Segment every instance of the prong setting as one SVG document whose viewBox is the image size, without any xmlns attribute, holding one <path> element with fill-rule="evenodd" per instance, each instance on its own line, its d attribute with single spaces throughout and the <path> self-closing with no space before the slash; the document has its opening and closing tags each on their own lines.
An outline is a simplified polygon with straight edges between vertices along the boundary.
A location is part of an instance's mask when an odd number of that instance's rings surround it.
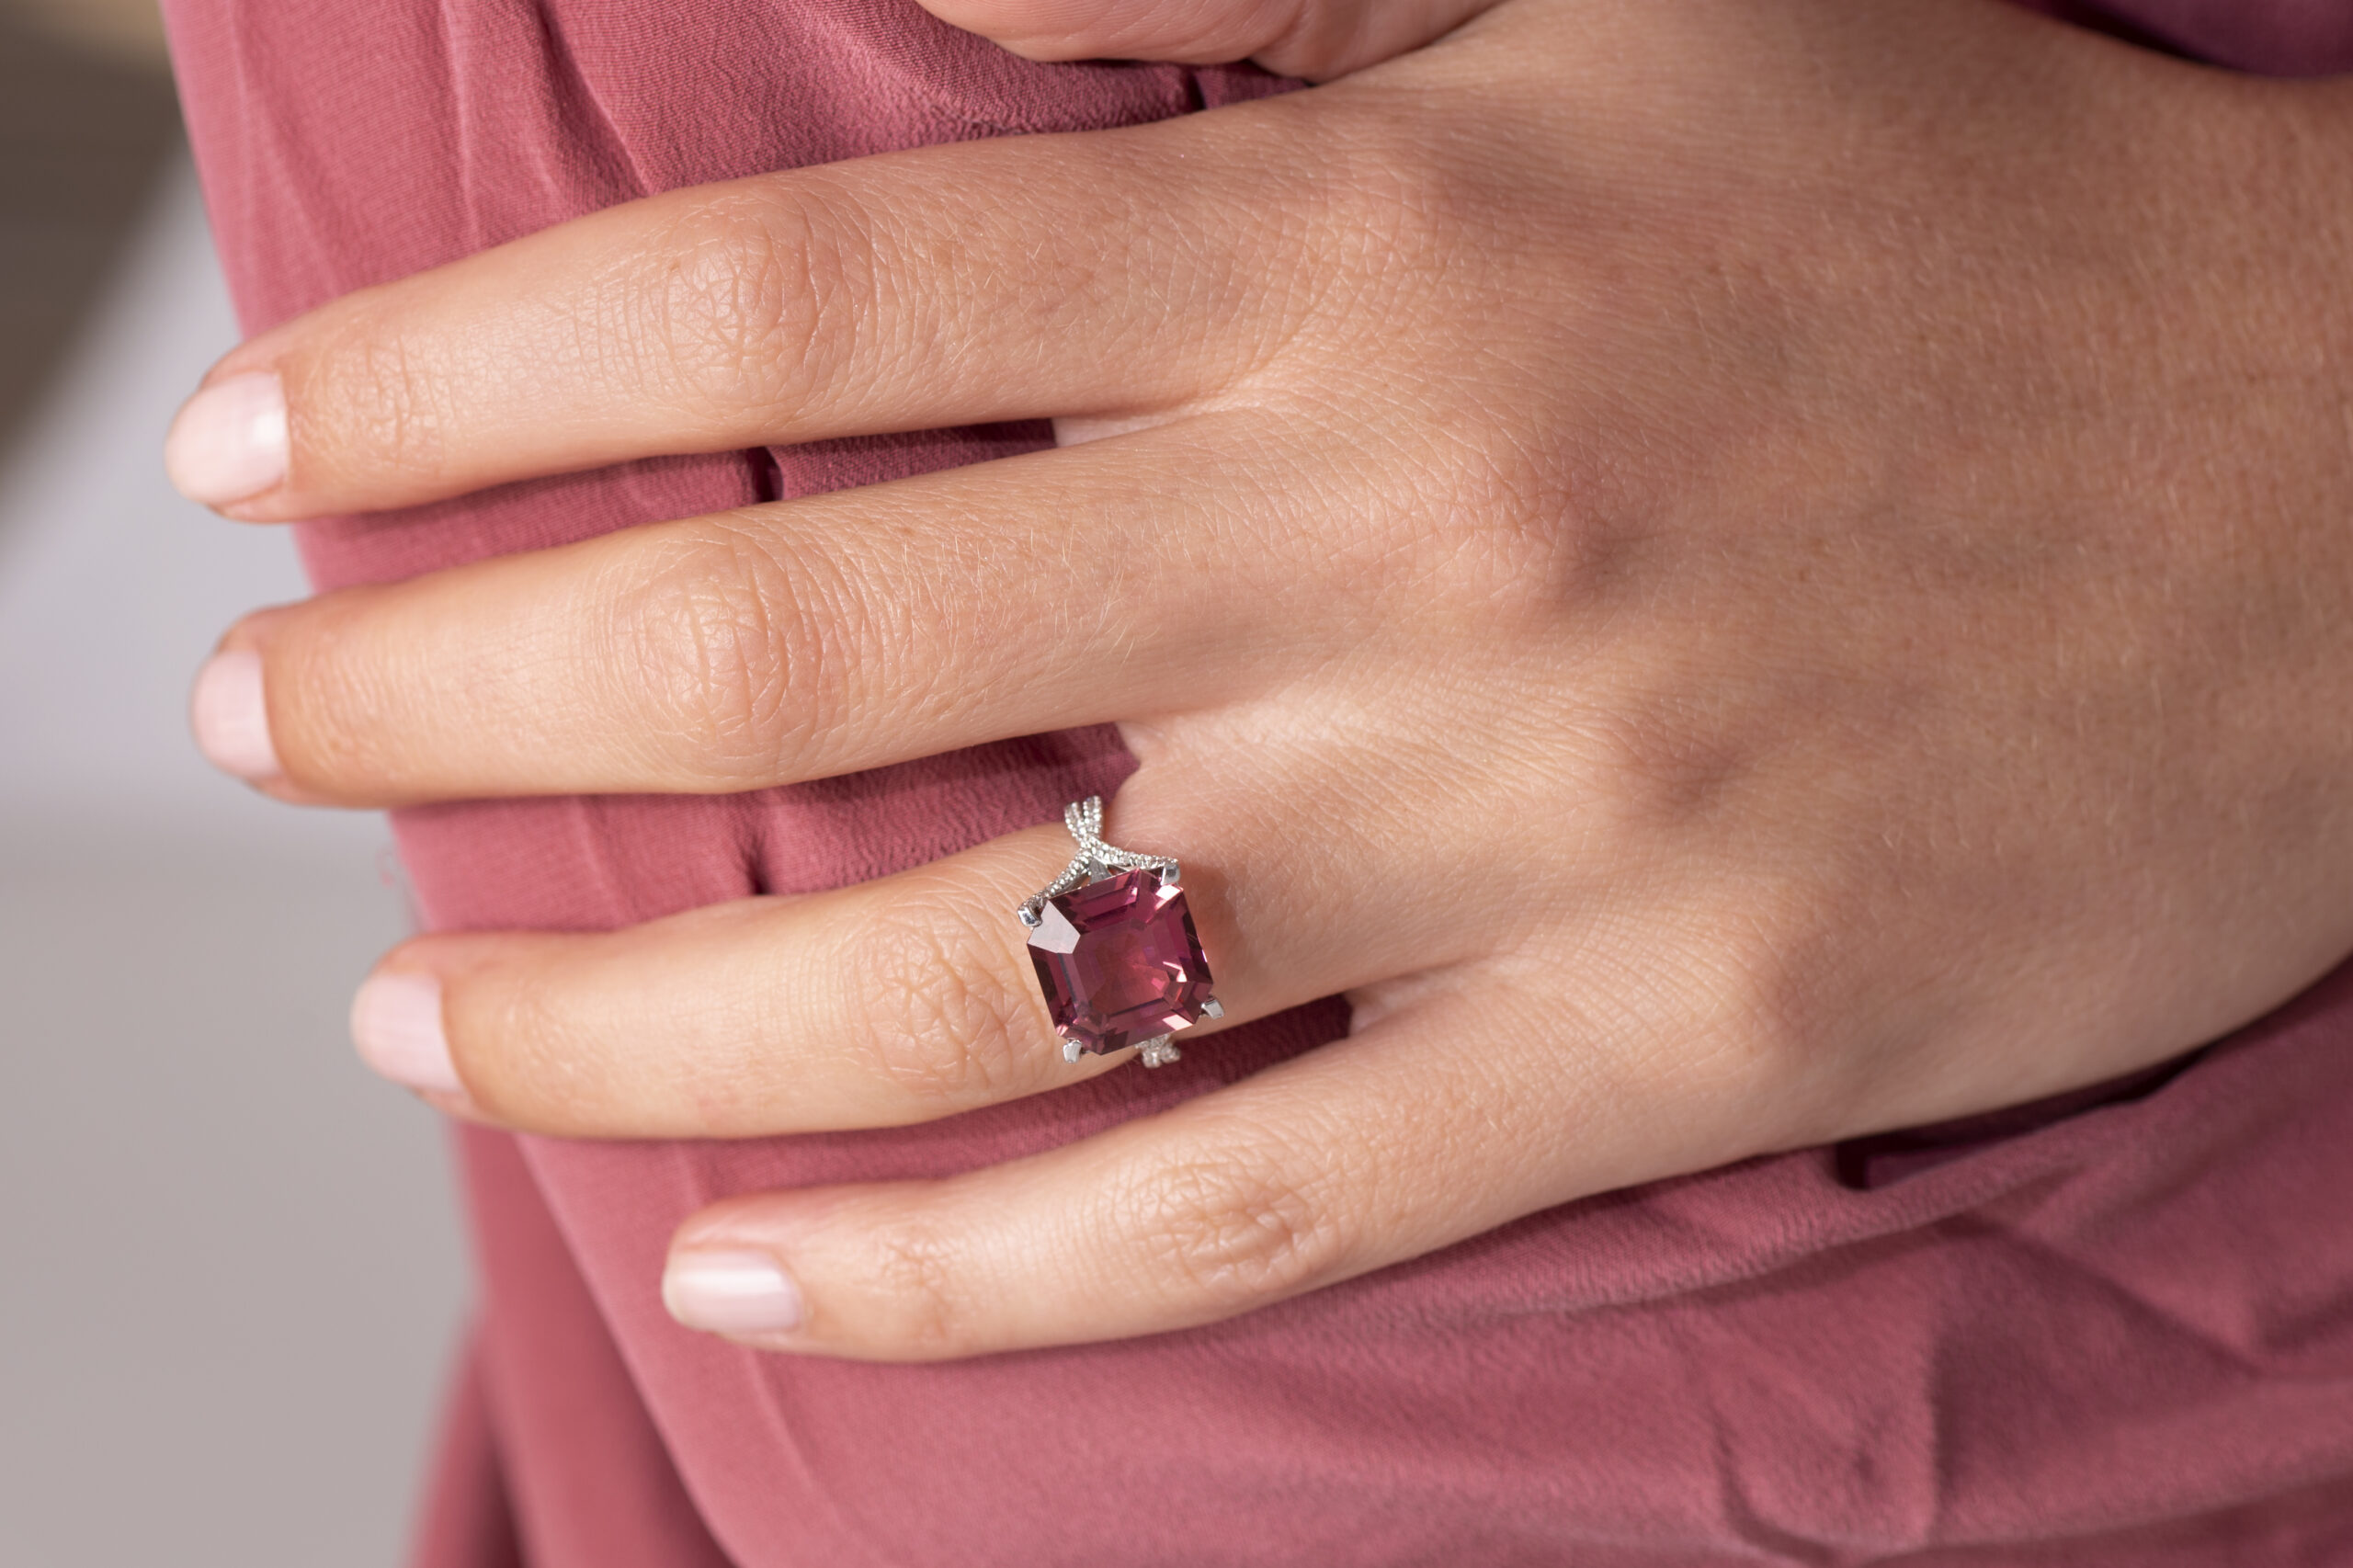
<svg viewBox="0 0 2353 1568">
<path fill-rule="evenodd" d="M 1106 844 L 1101 838 L 1103 809 L 1100 796 L 1067 805 L 1064 810 L 1064 825 L 1077 845 L 1077 854 L 1056 880 L 1019 905 L 1017 911 L 1025 926 L 1035 929 L 1046 902 L 1083 884 L 1090 884 L 1124 870 L 1152 870 L 1159 873 L 1163 885 L 1175 886 L 1179 863 L 1173 858 L 1137 854 Z"/>
</svg>

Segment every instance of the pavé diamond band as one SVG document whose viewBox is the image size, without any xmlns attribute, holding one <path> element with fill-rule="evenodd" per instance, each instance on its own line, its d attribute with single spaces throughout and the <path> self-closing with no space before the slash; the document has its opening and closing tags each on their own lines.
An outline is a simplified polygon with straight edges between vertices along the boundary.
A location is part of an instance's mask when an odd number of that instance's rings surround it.
<svg viewBox="0 0 2353 1568">
<path fill-rule="evenodd" d="M 1172 1037 L 1199 1019 L 1223 1016 L 1184 894 L 1176 859 L 1126 851 L 1102 842 L 1102 799 L 1095 797 L 1064 807 L 1064 824 L 1077 844 L 1077 854 L 1060 876 L 1018 908 L 1018 918 L 1029 930 L 1029 951 L 1068 1062 L 1139 1045 L 1145 1066 L 1159 1067 L 1180 1058 Z"/>
</svg>

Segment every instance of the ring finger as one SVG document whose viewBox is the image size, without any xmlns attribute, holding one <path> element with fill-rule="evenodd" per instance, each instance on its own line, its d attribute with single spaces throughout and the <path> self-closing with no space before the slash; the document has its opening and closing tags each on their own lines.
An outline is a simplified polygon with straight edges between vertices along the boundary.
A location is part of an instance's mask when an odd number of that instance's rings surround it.
<svg viewBox="0 0 2353 1568">
<path fill-rule="evenodd" d="M 1040 988 L 1019 905 L 1064 866 L 1072 846 L 1060 829 L 1040 826 L 897 876 L 833 892 L 737 901 L 609 934 L 506 933 L 426 936 L 394 950 L 363 987 L 354 1007 L 354 1035 L 379 1071 L 484 1119 L 529 1131 L 570 1136 L 736 1137 L 916 1122 L 1068 1084 L 1098 1069 L 1101 1056 L 1073 1067 Z M 1131 778 L 1107 838 L 1135 849 L 1188 851 L 1182 887 L 1226 1022 L 1244 1022 L 1413 968 L 1449 960 L 1472 937 L 1455 923 L 1426 931 L 1409 905 L 1394 910 L 1343 883 L 1377 875 L 1377 867 L 1323 856 L 1305 865 L 1297 824 L 1245 809 L 1247 801 L 1314 795 L 1288 761 L 1266 759 L 1266 777 L 1227 777 L 1216 790 L 1161 788 L 1185 769 L 1173 749 L 1163 765 Z M 1289 904 L 1295 917 L 1276 921 L 1255 913 Z"/>
</svg>

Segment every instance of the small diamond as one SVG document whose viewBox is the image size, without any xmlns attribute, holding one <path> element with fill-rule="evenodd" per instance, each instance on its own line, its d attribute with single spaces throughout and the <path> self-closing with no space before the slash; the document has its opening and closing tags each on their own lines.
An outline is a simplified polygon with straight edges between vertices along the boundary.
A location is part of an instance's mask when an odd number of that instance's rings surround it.
<svg viewBox="0 0 2353 1568">
<path fill-rule="evenodd" d="M 1029 939 L 1031 954 L 1055 1026 L 1064 1038 L 1089 1053 L 1106 1053 L 1187 1028 L 1201 1017 L 1211 998 L 1211 980 L 1181 887 L 1162 883 L 1156 872 L 1140 869 L 1112 876 L 1047 900 Z M 1174 1046 L 1153 1054 L 1174 1061 Z"/>
</svg>

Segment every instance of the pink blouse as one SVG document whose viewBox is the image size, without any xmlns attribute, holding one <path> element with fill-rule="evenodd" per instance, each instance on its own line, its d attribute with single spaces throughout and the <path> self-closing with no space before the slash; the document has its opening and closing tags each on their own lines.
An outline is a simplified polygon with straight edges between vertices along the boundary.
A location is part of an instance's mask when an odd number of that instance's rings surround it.
<svg viewBox="0 0 2353 1568">
<path fill-rule="evenodd" d="M 728 1144 L 595 1144 L 462 1132 L 483 1301 L 418 1543 L 426 1568 L 1149 1565 L 1908 1563 L 2153 1568 L 2353 1561 L 2353 970 L 2227 1041 L 2131 1083 L 1979 1123 L 1761 1160 L 1552 1210 L 1427 1259 L 1213 1327 L 1130 1342 L 911 1368 L 757 1355 L 673 1325 L 655 1293 L 668 1232 L 698 1206 L 745 1189 L 949 1172 L 1045 1148 L 1167 1105 L 1342 1033 L 1344 1007 L 1328 1001 L 1229 1034 L 1165 1072 L 1130 1072 L 927 1127 Z M 1145 121 L 1282 88 L 1254 69 L 1027 63 L 895 0 L 166 0 L 186 104 L 222 252 L 247 328 L 618 201 L 675 187 L 942 141 Z M 553 798 L 399 812 L 396 832 L 426 920 L 436 928 L 604 928 L 754 892 L 824 889 L 906 868 L 1056 814 L 1063 801 L 1114 789 L 1131 765 L 1108 729 L 1010 742 L 863 775 L 731 798 Z M 1036 425 L 951 430 L 637 464 L 301 530 L 305 561 L 321 586 L 376 581 L 636 524 L 982 460 L 1046 444 Z M 2353 68 L 2353 6 L 2341 0 L 2137 0 L 2110 19 L 2135 38 L 2243 69 L 2285 74 Z"/>
</svg>

